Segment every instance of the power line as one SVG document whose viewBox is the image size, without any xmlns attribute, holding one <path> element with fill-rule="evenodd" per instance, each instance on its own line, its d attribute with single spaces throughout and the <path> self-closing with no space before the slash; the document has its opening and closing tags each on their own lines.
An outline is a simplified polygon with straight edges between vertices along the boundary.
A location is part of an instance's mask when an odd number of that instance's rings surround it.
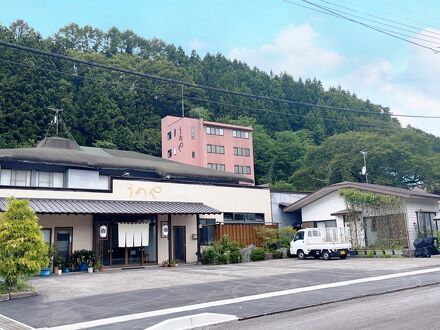
<svg viewBox="0 0 440 330">
<path fill-rule="evenodd" d="M 370 115 L 377 115 L 389 117 L 421 118 L 422 119 L 440 119 L 440 116 L 417 115 L 397 114 L 390 112 L 380 112 L 365 110 L 341 107 L 331 106 L 299 101 L 295 101 L 279 99 L 291 104 L 324 109 L 329 110 L 343 111 L 356 113 L 360 113 Z M 96 80 L 96 79 L 75 73 L 71 73 L 59 70 L 48 68 L 43 67 L 35 65 L 31 65 L 20 62 L 10 60 L 2 59 L 0 57 L 0 62 L 3 62 L 26 67 L 33 69 L 37 69 L 46 71 L 68 75 L 74 77 L 80 77 L 87 80 Z M 129 89 L 140 89 L 135 87 L 132 85 Z M 148 90 L 146 91 L 156 91 L 154 90 Z"/>
<path fill-rule="evenodd" d="M 385 30 L 360 21 L 354 19 L 341 14 L 334 10 L 328 9 L 328 8 L 306 0 L 299 0 L 309 4 L 315 7 L 322 9 L 322 10 L 316 10 L 315 8 L 311 8 L 306 6 L 305 7 L 311 10 L 323 13 L 323 11 L 327 15 L 333 16 L 342 19 L 361 25 L 367 28 L 400 40 L 417 46 L 423 48 L 430 50 L 436 54 L 440 52 L 440 51 L 436 49 L 408 39 L 401 37 L 395 34 L 399 34 L 401 33 L 391 32 Z M 288 0 L 281 0 L 287 3 L 297 6 L 298 4 Z"/>
<path fill-rule="evenodd" d="M 288 104 L 315 107 L 325 109 L 373 114 L 381 114 L 387 116 L 392 116 L 392 114 L 387 112 L 378 112 L 355 109 L 340 107 L 335 107 L 316 104 L 273 97 L 233 91 L 221 88 L 198 84 L 183 81 L 178 79 L 168 78 L 150 74 L 138 72 L 113 66 L 109 66 L 95 62 L 75 58 L 64 55 L 49 52 L 15 44 L 13 44 L 0 40 L 0 46 L 39 55 L 41 55 L 55 58 L 89 66 L 93 66 L 108 71 L 113 71 L 136 76 L 157 81 L 183 86 L 226 94 L 243 97 Z"/>
<path fill-rule="evenodd" d="M 316 119 L 321 119 L 325 121 L 336 122 L 341 122 L 345 124 L 351 124 L 363 126 L 383 128 L 386 129 L 399 129 L 400 127 L 361 122 L 345 119 L 342 120 L 330 118 L 322 115 L 318 116 L 303 115 L 290 112 L 286 112 L 267 109 L 244 106 L 223 102 L 210 100 L 202 98 L 172 93 L 155 89 L 150 89 L 143 87 L 138 87 L 133 84 L 129 85 L 121 84 L 126 88 L 130 90 L 139 90 L 149 92 L 156 94 L 160 94 L 177 98 L 182 98 L 194 101 L 199 101 L 212 104 L 221 105 L 226 107 L 243 109 L 251 111 L 271 113 L 287 116 L 291 116 L 303 118 Z M 9 60 L 0 59 L 0 62 L 4 62 L 24 66 L 31 69 L 36 69 L 63 74 L 73 77 L 88 80 L 95 81 L 110 85 L 114 85 L 118 83 L 102 79 L 89 77 L 63 71 L 35 66 L 30 65 Z M 0 93 L 7 94 L 3 91 L 0 91 Z M 365 111 L 370 114 L 372 112 Z"/>
<path fill-rule="evenodd" d="M 416 30 L 416 31 L 409 30 L 401 28 L 398 28 L 405 31 L 410 32 L 414 32 L 418 33 L 427 37 L 434 38 L 440 40 L 440 38 L 432 36 L 427 35 L 427 34 L 431 34 L 440 36 L 440 33 L 435 31 L 425 30 L 426 28 L 424 27 L 416 26 L 404 23 L 394 20 L 375 15 L 362 11 L 345 6 L 330 1 L 324 0 L 318 0 L 318 1 L 332 5 L 338 7 L 346 9 L 350 11 L 376 18 L 384 21 L 393 23 L 410 28 Z M 423 33 L 419 33 L 420 29 L 421 30 L 425 31 Z M 386 23 L 382 23 L 378 22 L 379 24 L 385 24 Z M 377 22 L 377 21 L 372 20 L 374 21 L 372 22 Z M 364 17 L 359 17 L 362 18 Z"/>
</svg>

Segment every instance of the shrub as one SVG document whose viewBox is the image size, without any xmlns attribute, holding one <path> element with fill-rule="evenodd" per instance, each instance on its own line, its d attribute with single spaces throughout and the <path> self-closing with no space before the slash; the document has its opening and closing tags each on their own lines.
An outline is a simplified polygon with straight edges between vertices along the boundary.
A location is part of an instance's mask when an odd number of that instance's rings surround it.
<svg viewBox="0 0 440 330">
<path fill-rule="evenodd" d="M 242 259 L 238 242 L 231 241 L 227 235 L 224 235 L 221 239 L 217 241 L 211 246 L 205 249 L 202 253 L 202 264 L 218 264 L 239 263 Z"/>
<path fill-rule="evenodd" d="M 281 259 L 283 258 L 283 254 L 282 251 L 278 250 L 276 250 L 272 252 L 274 260 L 275 259 Z"/>
<path fill-rule="evenodd" d="M 370 249 L 367 253 L 367 257 L 369 258 L 373 258 L 374 256 L 374 252 L 371 250 Z"/>
<path fill-rule="evenodd" d="M 237 263 L 241 263 L 242 261 L 242 256 L 240 252 L 241 251 L 234 251 L 230 253 L 229 258 L 230 263 L 234 263 L 233 264 Z"/>
<path fill-rule="evenodd" d="M 215 264 L 217 261 L 218 257 L 218 253 L 213 246 L 211 246 L 203 250 L 202 255 L 202 263 L 205 264 Z"/>
<path fill-rule="evenodd" d="M 266 251 L 264 248 L 260 247 L 256 248 L 251 252 L 251 261 L 261 261 L 265 259 L 265 255 Z"/>
<path fill-rule="evenodd" d="M 263 246 L 267 249 L 277 249 L 279 246 L 279 232 L 277 229 L 268 227 L 266 226 L 262 226 L 258 228 L 256 233 L 257 237 L 261 240 Z"/>
<path fill-rule="evenodd" d="M 288 249 L 290 248 L 290 244 L 294 237 L 295 237 L 297 230 L 295 229 L 291 226 L 286 226 L 288 227 L 283 227 L 279 228 L 279 243 L 280 247 L 283 247 Z"/>
<path fill-rule="evenodd" d="M 48 251 L 41 228 L 38 223 L 38 219 L 35 213 L 29 206 L 28 201 L 10 198 L 6 212 L 0 214 L 0 276 L 4 281 L 3 287 L 8 291 L 17 290 L 20 286 L 25 285 L 25 278 L 34 275 L 49 264 Z"/>
</svg>

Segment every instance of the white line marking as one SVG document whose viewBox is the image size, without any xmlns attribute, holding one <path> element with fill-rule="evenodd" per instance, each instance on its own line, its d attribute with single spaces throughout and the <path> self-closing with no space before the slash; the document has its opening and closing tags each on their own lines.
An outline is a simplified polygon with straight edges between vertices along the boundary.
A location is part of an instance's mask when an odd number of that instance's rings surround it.
<svg viewBox="0 0 440 330">
<path fill-rule="evenodd" d="M 357 279 L 298 288 L 265 293 L 246 296 L 242 297 L 225 299 L 221 300 L 183 306 L 151 311 L 119 316 L 84 322 L 41 329 L 60 330 L 74 330 L 100 326 L 154 317 L 190 311 L 233 304 L 276 297 L 319 290 L 339 287 L 362 283 L 373 282 L 397 278 L 431 273 L 436 272 L 440 272 L 440 267 L 425 269 L 400 273 L 371 277 Z"/>
<path fill-rule="evenodd" d="M 167 330 L 171 329 L 176 330 L 185 330 L 204 327 L 228 322 L 237 321 L 240 319 L 236 316 L 227 314 L 207 313 L 199 313 L 201 314 L 189 315 L 166 320 L 161 322 L 144 330 Z"/>
<path fill-rule="evenodd" d="M 3 318 L 8 320 L 13 323 L 17 325 L 19 325 L 25 328 L 26 329 L 33 330 L 36 328 L 33 328 L 25 324 L 8 317 L 1 314 L 0 315 L 0 321 L 2 317 Z M 4 329 L 2 328 L 0 328 L 0 329 Z"/>
</svg>

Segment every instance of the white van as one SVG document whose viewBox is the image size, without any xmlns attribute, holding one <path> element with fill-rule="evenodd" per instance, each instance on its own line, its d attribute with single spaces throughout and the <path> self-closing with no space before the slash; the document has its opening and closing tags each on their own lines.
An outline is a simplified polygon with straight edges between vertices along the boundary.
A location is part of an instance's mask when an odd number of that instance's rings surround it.
<svg viewBox="0 0 440 330">
<path fill-rule="evenodd" d="M 290 253 L 297 256 L 298 258 L 302 260 L 309 256 L 312 256 L 317 259 L 322 256 L 324 260 L 328 260 L 333 257 L 337 257 L 344 259 L 347 257 L 348 253 L 352 246 L 351 243 L 350 229 L 347 227 L 333 227 L 331 228 L 310 228 L 299 230 L 290 244 Z"/>
</svg>

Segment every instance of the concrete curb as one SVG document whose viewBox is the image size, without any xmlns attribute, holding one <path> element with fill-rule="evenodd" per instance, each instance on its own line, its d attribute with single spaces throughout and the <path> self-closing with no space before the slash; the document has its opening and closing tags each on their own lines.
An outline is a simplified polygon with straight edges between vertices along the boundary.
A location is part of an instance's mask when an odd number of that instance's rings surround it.
<svg viewBox="0 0 440 330">
<path fill-rule="evenodd" d="M 207 313 L 202 313 L 198 314 L 190 315 L 166 320 L 147 328 L 146 330 L 181 330 L 202 328 L 223 323 L 227 323 L 240 320 L 237 316 L 227 314 Z"/>
<path fill-rule="evenodd" d="M 22 292 L 14 292 L 9 294 L 11 300 L 15 299 L 24 298 L 34 296 L 38 295 L 37 294 L 37 292 L 33 291 L 24 291 Z"/>
<path fill-rule="evenodd" d="M 10 298 L 9 294 L 0 294 L 0 302 L 2 301 L 6 301 L 10 299 Z"/>
</svg>

